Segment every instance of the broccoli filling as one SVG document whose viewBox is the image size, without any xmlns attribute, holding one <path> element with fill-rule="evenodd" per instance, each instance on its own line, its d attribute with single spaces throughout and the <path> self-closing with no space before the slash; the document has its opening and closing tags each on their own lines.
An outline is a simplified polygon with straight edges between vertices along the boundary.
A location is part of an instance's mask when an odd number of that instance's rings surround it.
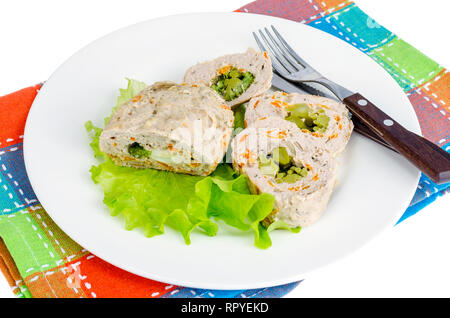
<svg viewBox="0 0 450 318">
<path fill-rule="evenodd" d="M 151 155 L 151 151 L 149 151 L 143 148 L 139 143 L 136 142 L 128 146 L 128 150 L 129 154 L 136 158 L 146 158 L 150 156 Z"/>
<path fill-rule="evenodd" d="M 324 133 L 328 127 L 329 121 L 330 120 L 328 116 L 324 114 L 325 110 L 321 109 L 315 112 L 306 104 L 296 104 L 286 108 L 288 115 L 285 119 L 289 121 L 293 122 L 301 129 L 306 129 L 312 132 Z"/>
<path fill-rule="evenodd" d="M 266 156 L 262 154 L 259 158 L 259 168 L 263 175 L 270 176 L 275 178 L 276 183 L 280 184 L 283 183 L 294 183 L 300 181 L 302 178 L 307 176 L 308 170 L 306 167 L 296 167 L 293 161 L 293 158 L 289 156 L 287 151 L 285 147 L 280 147 L 274 149 L 271 153 Z"/>
<path fill-rule="evenodd" d="M 235 99 L 244 93 L 254 81 L 254 75 L 249 72 L 242 72 L 237 69 L 233 67 L 228 71 L 218 76 L 211 87 L 212 88 L 223 97 L 226 101 L 230 101 Z"/>
</svg>

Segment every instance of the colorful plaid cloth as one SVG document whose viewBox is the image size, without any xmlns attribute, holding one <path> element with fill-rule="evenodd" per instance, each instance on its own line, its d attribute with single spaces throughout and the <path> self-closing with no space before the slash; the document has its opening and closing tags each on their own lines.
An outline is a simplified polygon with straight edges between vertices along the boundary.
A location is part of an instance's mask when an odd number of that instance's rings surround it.
<svg viewBox="0 0 450 318">
<path fill-rule="evenodd" d="M 29 109 L 40 87 L 36 85 L 0 98 L 0 268 L 8 280 L 14 293 L 19 297 L 227 297 L 281 297 L 297 286 L 298 282 L 282 286 L 253 290 L 226 291 L 193 289 L 170 285 L 142 278 L 115 267 L 96 257 L 65 235 L 49 217 L 39 202 L 31 187 L 24 167 L 22 142 L 24 126 Z M 277 16 L 304 23 L 332 34 L 354 46 L 376 61 L 392 75 L 408 96 L 418 116 L 424 136 L 449 152 L 450 138 L 449 112 L 450 98 L 450 79 L 448 71 L 378 24 L 364 13 L 353 2 L 338 0 L 258 0 L 236 11 L 249 12 Z M 449 189 L 449 184 L 438 186 L 422 175 L 418 189 L 409 208 L 400 221 L 414 214 Z"/>
</svg>

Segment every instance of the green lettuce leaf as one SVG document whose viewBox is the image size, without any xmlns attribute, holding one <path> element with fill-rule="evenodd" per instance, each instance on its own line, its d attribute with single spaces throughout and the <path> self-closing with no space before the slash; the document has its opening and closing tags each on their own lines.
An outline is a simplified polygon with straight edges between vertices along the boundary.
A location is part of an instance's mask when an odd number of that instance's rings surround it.
<svg viewBox="0 0 450 318">
<path fill-rule="evenodd" d="M 202 195 L 201 182 L 197 189 L 196 184 L 205 178 L 151 169 L 139 169 L 118 166 L 108 159 L 104 162 L 91 168 L 91 176 L 94 182 L 102 186 L 104 193 L 104 202 L 109 208 L 111 215 L 115 216 L 122 214 L 125 220 L 125 229 L 131 230 L 137 227 L 142 227 L 146 236 L 150 237 L 164 233 L 165 224 L 180 232 L 184 237 L 186 244 L 190 244 L 189 234 L 194 228 L 199 227 L 208 235 L 215 235 L 218 228 L 216 224 L 206 216 L 205 205 L 195 204 L 189 204 L 192 198 L 196 197 L 196 190 Z"/>
<path fill-rule="evenodd" d="M 119 89 L 120 94 L 119 95 L 117 99 L 116 105 L 113 107 L 111 115 L 120 105 L 121 105 L 128 101 L 139 94 L 143 89 L 147 87 L 147 85 L 143 82 L 127 78 L 126 78 L 128 82 L 127 88 L 125 89 Z M 109 121 L 111 116 L 105 118 L 105 126 Z"/>
<path fill-rule="evenodd" d="M 194 176 L 150 169 L 139 169 L 117 166 L 108 158 L 104 162 L 91 168 L 91 176 L 94 182 L 101 185 L 104 192 L 104 203 L 109 209 L 112 216 L 122 215 L 125 220 L 125 229 L 131 230 L 137 227 L 142 227 L 147 237 L 163 234 L 165 225 L 169 226 L 182 234 L 186 244 L 190 244 L 190 234 L 196 227 L 205 234 L 211 236 L 217 235 L 218 226 L 211 218 L 223 220 L 227 224 L 244 231 L 255 230 L 255 245 L 262 248 L 268 248 L 271 244 L 269 235 L 259 235 L 265 229 L 257 225 L 272 212 L 274 201 L 273 196 L 268 194 L 254 195 L 249 194 L 244 175 L 235 178 L 234 170 L 219 165 L 220 175 L 213 175 L 206 177 Z M 224 178 L 224 171 L 230 171 L 229 175 Z"/>
<path fill-rule="evenodd" d="M 102 161 L 98 165 L 91 168 L 91 179 L 103 188 L 104 196 L 103 202 L 108 208 L 112 216 L 122 215 L 125 221 L 125 229 L 130 230 L 140 227 L 144 229 L 144 234 L 149 237 L 163 234 L 166 226 L 180 232 L 186 244 L 191 244 L 190 233 L 196 229 L 207 236 L 215 236 L 218 230 L 218 225 L 212 220 L 222 220 L 227 224 L 243 231 L 253 230 L 255 234 L 254 245 L 260 248 L 267 248 L 271 246 L 271 241 L 268 233 L 275 228 L 290 228 L 286 225 L 276 222 L 267 229 L 260 224 L 272 211 L 274 203 L 274 198 L 271 194 L 252 195 L 248 189 L 246 177 L 237 173 L 227 164 L 220 164 L 214 172 L 208 177 L 195 176 L 151 169 L 139 169 L 127 167 L 117 166 L 99 150 L 99 139 L 102 129 L 94 126 L 90 121 L 84 125 L 92 140 L 90 144 L 96 157 Z M 114 111 L 117 107 L 136 95 L 145 87 L 144 83 L 128 79 L 128 89 L 121 89 Z M 105 124 L 110 120 L 107 116 Z"/>
<path fill-rule="evenodd" d="M 98 159 L 104 159 L 104 155 L 101 151 L 99 147 L 99 139 L 100 135 L 103 130 L 103 129 L 93 126 L 95 125 L 91 122 L 93 121 L 89 121 L 85 123 L 85 128 L 91 138 L 90 146 L 94 152 L 95 157 Z"/>
</svg>

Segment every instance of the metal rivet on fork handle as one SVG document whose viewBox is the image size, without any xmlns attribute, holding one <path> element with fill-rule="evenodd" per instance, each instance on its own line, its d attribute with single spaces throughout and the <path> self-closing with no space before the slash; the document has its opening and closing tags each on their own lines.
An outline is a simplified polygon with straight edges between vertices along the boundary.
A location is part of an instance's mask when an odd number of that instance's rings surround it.
<svg viewBox="0 0 450 318">
<path fill-rule="evenodd" d="M 364 106 L 368 105 L 368 102 L 366 100 L 362 99 L 358 101 L 358 103 L 360 106 Z"/>
</svg>

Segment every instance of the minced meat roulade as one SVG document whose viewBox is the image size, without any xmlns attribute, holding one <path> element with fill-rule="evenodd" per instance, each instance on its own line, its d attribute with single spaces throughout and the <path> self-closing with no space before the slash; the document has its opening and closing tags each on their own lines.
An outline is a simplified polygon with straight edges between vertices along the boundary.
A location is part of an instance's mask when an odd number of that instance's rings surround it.
<svg viewBox="0 0 450 318">
<path fill-rule="evenodd" d="M 250 47 L 246 52 L 242 53 L 225 55 L 210 61 L 197 64 L 189 68 L 186 72 L 184 78 L 184 82 L 197 83 L 201 83 L 214 89 L 218 94 L 224 98 L 227 105 L 231 107 L 247 101 L 254 97 L 262 94 L 271 87 L 272 75 L 272 66 L 270 58 L 266 52 L 258 52 Z"/>
<path fill-rule="evenodd" d="M 202 85 L 192 84 L 178 84 L 171 82 L 158 82 L 146 88 L 133 98 L 117 108 L 100 137 L 100 149 L 118 165 L 140 168 L 152 168 L 196 175 L 209 175 L 222 159 L 228 147 L 231 137 L 234 118 L 231 110 L 217 94 L 210 88 Z"/>
<path fill-rule="evenodd" d="M 336 176 L 336 162 L 330 154 L 319 147 L 311 146 L 305 136 L 292 131 L 292 124 L 275 128 L 271 128 L 250 126 L 237 135 L 232 141 L 232 156 L 234 168 L 242 174 L 246 175 L 249 187 L 253 193 L 269 193 L 275 196 L 274 213 L 265 221 L 269 223 L 277 220 L 281 220 L 294 227 L 299 226 L 307 226 L 319 219 L 326 207 L 335 184 Z"/>
<path fill-rule="evenodd" d="M 323 144 L 325 149 L 335 156 L 339 155 L 345 148 L 351 135 L 353 128 L 353 124 L 350 119 L 348 110 L 345 105 L 334 100 L 322 97 L 311 95 L 304 95 L 296 93 L 289 94 L 282 92 L 275 92 L 266 94 L 251 99 L 247 106 L 245 117 L 245 121 L 248 126 L 264 118 L 271 117 L 279 117 L 296 124 L 298 132 L 305 134 Z"/>
</svg>

